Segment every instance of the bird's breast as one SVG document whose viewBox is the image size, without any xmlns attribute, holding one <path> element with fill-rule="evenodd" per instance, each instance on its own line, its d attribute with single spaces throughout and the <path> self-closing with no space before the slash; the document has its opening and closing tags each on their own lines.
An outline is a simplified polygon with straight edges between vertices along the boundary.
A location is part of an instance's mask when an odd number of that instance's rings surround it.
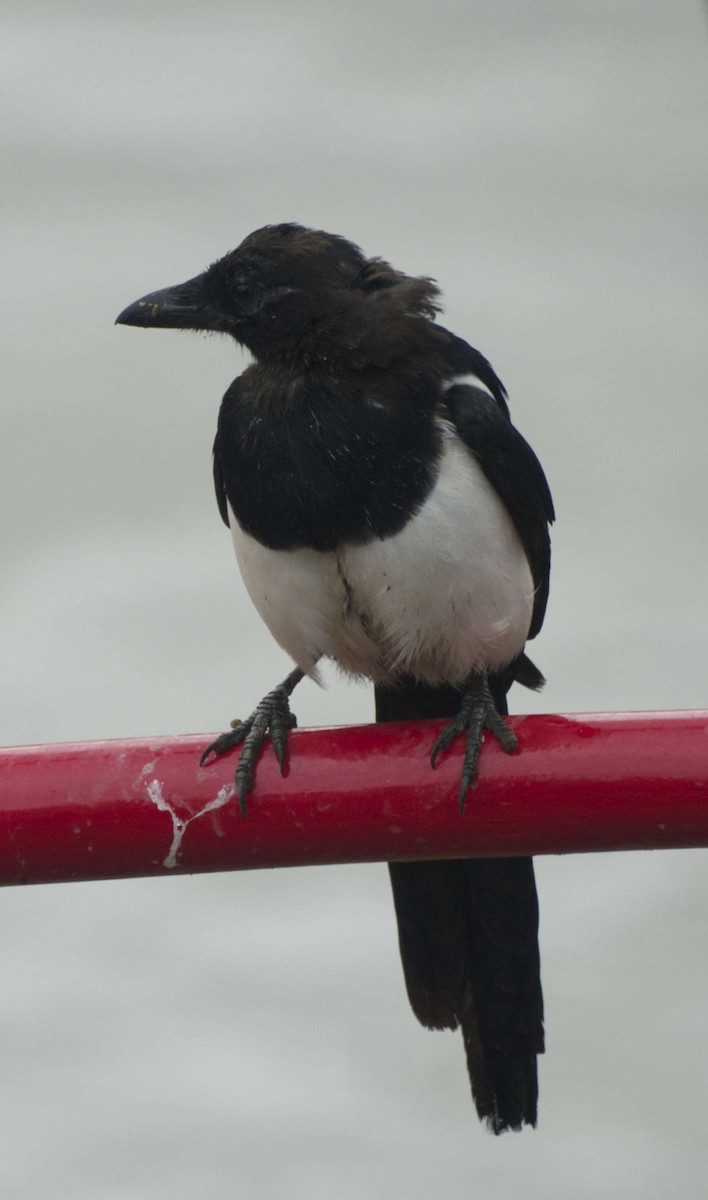
<svg viewBox="0 0 708 1200">
<path fill-rule="evenodd" d="M 273 550 L 245 531 L 232 511 L 229 519 L 237 558 L 250 597 L 276 640 L 305 672 L 313 674 L 319 657 L 332 657 L 345 671 L 386 683 L 405 673 L 428 683 L 462 683 L 473 669 L 503 667 L 521 651 L 528 631 L 533 603 L 533 585 L 527 560 L 510 516 L 471 454 L 447 425 L 440 425 L 443 443 L 434 484 L 423 502 L 397 533 L 355 544 L 344 542 L 329 552 L 303 547 L 286 550 Z"/>
<path fill-rule="evenodd" d="M 273 414 L 264 414 L 253 402 L 241 378 L 227 392 L 220 412 L 217 446 L 220 474 L 232 510 L 242 528 L 258 541 L 276 551 L 304 547 L 319 551 L 332 551 L 344 544 L 369 541 L 372 537 L 387 537 L 401 529 L 432 488 L 440 446 L 440 434 L 433 415 L 438 392 L 435 384 L 423 379 L 389 404 L 374 402 L 363 392 L 310 387 L 289 406 L 280 405 Z"/>
</svg>

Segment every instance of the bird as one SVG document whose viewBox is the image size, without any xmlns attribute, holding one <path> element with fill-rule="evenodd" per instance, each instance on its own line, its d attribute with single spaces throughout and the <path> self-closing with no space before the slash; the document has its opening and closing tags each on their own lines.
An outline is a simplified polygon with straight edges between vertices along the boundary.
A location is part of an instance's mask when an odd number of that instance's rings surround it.
<svg viewBox="0 0 708 1200">
<path fill-rule="evenodd" d="M 432 767 L 459 736 L 466 738 L 457 801 L 461 808 L 478 785 L 480 753 L 486 732 L 509 754 L 518 742 L 507 721 L 507 693 L 513 682 L 538 690 L 545 680 L 524 649 L 542 626 L 548 598 L 553 501 L 537 455 L 511 422 L 506 390 L 487 358 L 437 321 L 441 292 L 432 277 L 408 275 L 341 236 L 290 222 L 263 226 L 187 282 L 146 294 L 119 313 L 117 324 L 228 334 L 251 354 L 251 362 L 228 388 L 221 403 L 213 455 L 215 495 L 249 596 L 272 635 L 295 664 L 287 678 L 205 749 L 201 762 L 242 746 L 234 783 L 244 816 L 255 784 L 258 757 L 268 739 L 284 772 L 289 730 L 297 723 L 289 705 L 293 690 L 305 676 L 318 681 L 321 663 L 332 659 L 347 675 L 373 682 L 377 722 L 443 718 L 446 722 L 431 748 Z M 531 857 L 389 863 L 405 984 L 413 1013 L 426 1028 L 461 1029 L 473 1099 L 480 1121 L 495 1134 L 537 1125 L 537 1057 L 544 1049 L 537 896 Z"/>
</svg>

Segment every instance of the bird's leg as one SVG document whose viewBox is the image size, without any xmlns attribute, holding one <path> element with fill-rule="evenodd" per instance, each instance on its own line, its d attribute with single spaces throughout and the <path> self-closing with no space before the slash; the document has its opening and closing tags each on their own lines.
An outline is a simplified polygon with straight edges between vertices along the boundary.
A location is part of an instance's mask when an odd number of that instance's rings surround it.
<svg viewBox="0 0 708 1200">
<path fill-rule="evenodd" d="M 498 712 L 490 689 L 486 672 L 482 671 L 473 675 L 463 695 L 458 713 L 443 729 L 436 740 L 431 757 L 431 764 L 434 769 L 440 751 L 448 748 L 459 735 L 467 730 L 466 747 L 462 770 L 459 795 L 460 811 L 463 810 L 467 791 L 476 779 L 479 756 L 483 740 L 484 729 L 488 729 L 495 737 L 505 752 L 511 754 L 517 750 L 517 738 Z"/>
<path fill-rule="evenodd" d="M 265 737 L 269 734 L 282 775 L 285 769 L 288 732 L 298 723 L 289 706 L 289 698 L 297 684 L 303 679 L 305 673 L 296 667 L 282 683 L 263 698 L 249 717 L 244 720 L 234 719 L 229 730 L 219 736 L 205 749 L 200 759 L 200 765 L 204 765 L 209 755 L 220 756 L 243 742 L 243 748 L 235 774 L 235 783 L 241 811 L 245 817 L 247 799 L 254 786 L 256 761 Z"/>
</svg>

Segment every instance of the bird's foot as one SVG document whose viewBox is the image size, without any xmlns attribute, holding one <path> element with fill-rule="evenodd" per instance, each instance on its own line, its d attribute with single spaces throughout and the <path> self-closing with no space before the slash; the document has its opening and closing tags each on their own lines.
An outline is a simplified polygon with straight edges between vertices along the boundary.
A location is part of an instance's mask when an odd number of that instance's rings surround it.
<svg viewBox="0 0 708 1200">
<path fill-rule="evenodd" d="M 431 756 L 431 764 L 434 769 L 440 752 L 448 748 L 459 735 L 467 730 L 466 747 L 461 776 L 459 796 L 460 811 L 463 810 L 467 792 L 476 779 L 479 756 L 483 741 L 484 730 L 488 729 L 495 737 L 505 752 L 510 754 L 515 752 L 518 745 L 516 736 L 498 712 L 490 690 L 485 672 L 474 676 L 463 696 L 459 712 L 443 729 L 436 740 Z"/>
<path fill-rule="evenodd" d="M 296 718 L 289 708 L 289 698 L 295 686 L 303 677 L 303 673 L 296 669 L 282 683 L 263 698 L 249 717 L 244 720 L 233 720 L 229 730 L 219 736 L 205 749 L 200 758 L 200 765 L 203 766 L 210 755 L 221 756 L 238 745 L 244 745 L 235 774 L 235 785 L 241 811 L 245 817 L 248 796 L 254 788 L 256 763 L 265 738 L 269 735 L 282 775 L 285 771 L 288 732 L 297 725 Z"/>
</svg>

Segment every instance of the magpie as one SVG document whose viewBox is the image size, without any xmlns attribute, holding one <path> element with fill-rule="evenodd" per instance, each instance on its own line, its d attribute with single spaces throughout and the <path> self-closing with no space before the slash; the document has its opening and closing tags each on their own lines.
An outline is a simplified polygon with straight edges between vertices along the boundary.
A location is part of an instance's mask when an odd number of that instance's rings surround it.
<svg viewBox="0 0 708 1200">
<path fill-rule="evenodd" d="M 535 690 L 545 681 L 524 647 L 541 629 L 548 596 L 553 499 L 537 457 L 510 421 L 506 390 L 485 356 L 436 322 L 440 291 L 431 277 L 411 277 L 339 236 L 289 223 L 263 227 L 188 282 L 147 294 L 121 312 L 116 323 L 147 328 L 173 328 L 226 333 L 249 350 L 254 361 L 229 387 L 221 403 L 213 459 L 216 496 L 249 596 L 274 637 L 296 665 L 285 680 L 205 750 L 201 761 L 242 745 L 235 783 L 243 813 L 254 785 L 256 760 L 267 736 L 284 769 L 293 689 L 305 676 L 318 679 L 318 664 L 330 658 L 347 674 L 374 682 L 377 721 L 445 718 L 432 750 L 432 766 L 458 736 L 466 736 L 458 799 L 461 807 L 475 780 L 485 730 L 510 754 L 518 748 L 507 722 L 507 692 L 514 680 Z M 413 1012 L 428 1029 L 462 1029 L 472 1093 L 479 1117 L 495 1133 L 537 1124 L 537 1056 L 544 1048 L 536 889 L 531 858 L 389 863 L 405 982 Z"/>
</svg>

